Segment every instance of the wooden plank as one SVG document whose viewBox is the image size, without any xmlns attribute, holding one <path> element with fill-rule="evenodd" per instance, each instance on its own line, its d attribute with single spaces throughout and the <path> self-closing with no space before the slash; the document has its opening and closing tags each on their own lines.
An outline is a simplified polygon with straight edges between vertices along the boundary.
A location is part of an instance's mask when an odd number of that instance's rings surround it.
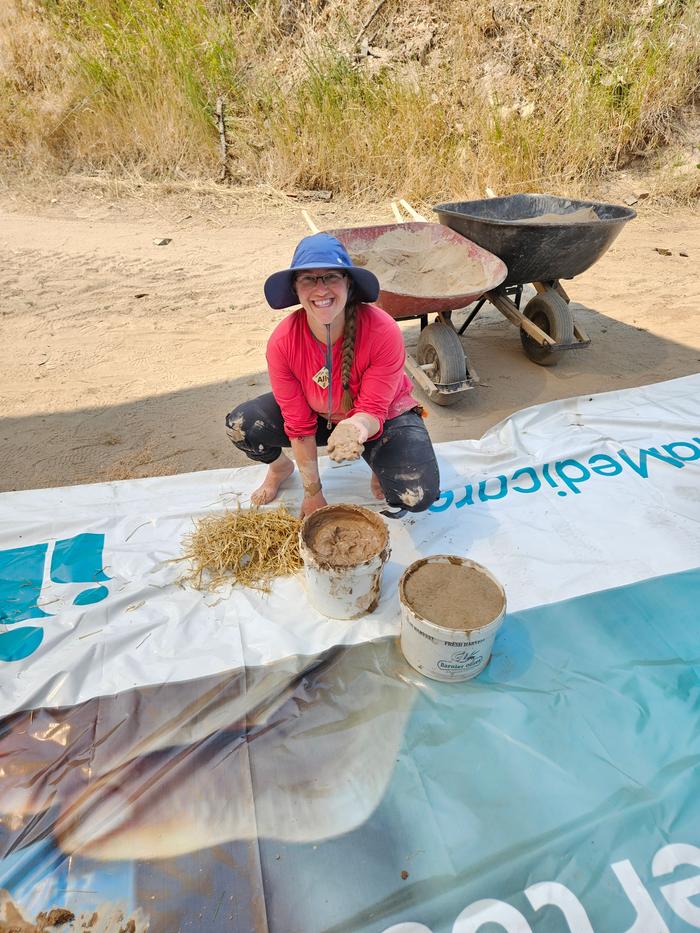
<svg viewBox="0 0 700 933">
<path fill-rule="evenodd" d="M 319 228 L 318 228 L 308 212 L 304 209 L 302 209 L 301 213 L 310 230 L 312 234 L 316 234 L 320 232 Z"/>
<path fill-rule="evenodd" d="M 569 305 L 570 301 L 570 298 L 558 280 L 556 280 L 553 286 L 540 282 L 532 282 L 533 286 L 538 293 L 543 293 L 553 288 Z"/>
<path fill-rule="evenodd" d="M 421 369 L 410 353 L 406 354 L 405 368 L 409 375 L 420 388 L 424 391 L 428 398 L 432 400 L 438 393 L 438 391 L 432 382 Z"/>
<path fill-rule="evenodd" d="M 559 281 L 557 280 L 555 284 L 555 288 L 562 298 L 569 304 L 570 302 L 570 298 Z"/>
<path fill-rule="evenodd" d="M 406 357 L 405 368 L 408 374 L 424 392 L 431 401 L 438 395 L 453 394 L 457 394 L 472 388 L 478 380 L 478 378 L 474 370 L 470 371 L 465 358 L 465 379 L 459 387 L 449 392 L 442 391 L 436 387 L 434 383 L 428 378 L 412 355 L 407 352 Z"/>
<path fill-rule="evenodd" d="M 413 220 L 420 222 L 428 222 L 426 218 L 420 214 L 404 199 L 400 199 L 399 203 L 407 212 L 411 216 Z"/>
<path fill-rule="evenodd" d="M 581 342 L 588 344 L 590 344 L 590 338 L 581 325 L 575 322 L 574 323 L 574 334 L 577 339 Z"/>
<path fill-rule="evenodd" d="M 539 344 L 543 346 L 555 346 L 555 341 L 550 337 L 540 328 L 522 314 L 511 300 L 505 294 L 497 292 L 489 292 L 486 297 L 510 322 L 519 327 L 521 327 Z"/>
</svg>

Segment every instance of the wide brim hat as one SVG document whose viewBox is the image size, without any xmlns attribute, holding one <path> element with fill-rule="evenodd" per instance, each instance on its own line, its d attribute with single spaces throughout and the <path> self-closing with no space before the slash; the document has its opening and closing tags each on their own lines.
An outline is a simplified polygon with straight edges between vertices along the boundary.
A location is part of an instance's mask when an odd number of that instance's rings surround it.
<svg viewBox="0 0 700 933">
<path fill-rule="evenodd" d="M 377 277 L 368 270 L 354 265 L 347 251 L 340 241 L 328 234 L 318 233 L 305 238 L 297 245 L 290 268 L 271 274 L 263 285 L 266 299 L 273 309 L 284 309 L 300 303 L 293 284 L 295 274 L 301 270 L 316 269 L 338 270 L 348 274 L 355 286 L 355 299 L 361 302 L 373 302 L 378 298 L 380 287 Z"/>
</svg>

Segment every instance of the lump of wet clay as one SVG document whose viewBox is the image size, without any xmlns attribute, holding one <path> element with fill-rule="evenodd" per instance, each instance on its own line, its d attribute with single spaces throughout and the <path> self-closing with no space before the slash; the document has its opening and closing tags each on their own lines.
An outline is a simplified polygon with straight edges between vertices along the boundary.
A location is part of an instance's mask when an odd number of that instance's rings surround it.
<svg viewBox="0 0 700 933">
<path fill-rule="evenodd" d="M 355 425 L 345 421 L 341 421 L 334 430 L 329 439 L 328 448 L 330 459 L 339 462 L 345 460 L 355 460 L 362 454 L 364 447 L 360 441 L 358 431 Z"/>
<path fill-rule="evenodd" d="M 311 529 L 307 541 L 309 547 L 320 561 L 335 566 L 353 566 L 364 562 L 380 552 L 385 543 L 379 529 L 370 524 L 360 515 L 351 514 L 325 515 Z"/>
</svg>

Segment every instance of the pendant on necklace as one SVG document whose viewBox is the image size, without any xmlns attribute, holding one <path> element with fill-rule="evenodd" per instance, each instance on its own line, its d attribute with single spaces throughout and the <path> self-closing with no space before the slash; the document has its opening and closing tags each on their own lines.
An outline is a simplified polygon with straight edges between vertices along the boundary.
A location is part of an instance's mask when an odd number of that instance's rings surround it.
<svg viewBox="0 0 700 933">
<path fill-rule="evenodd" d="M 311 378 L 317 385 L 323 389 L 327 389 L 329 384 L 329 373 L 327 368 L 324 366 Z"/>
</svg>

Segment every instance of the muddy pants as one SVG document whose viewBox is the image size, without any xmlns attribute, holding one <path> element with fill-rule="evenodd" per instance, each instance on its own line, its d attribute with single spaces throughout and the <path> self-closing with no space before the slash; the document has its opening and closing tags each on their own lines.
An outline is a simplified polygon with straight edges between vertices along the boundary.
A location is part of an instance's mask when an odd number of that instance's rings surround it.
<svg viewBox="0 0 700 933">
<path fill-rule="evenodd" d="M 363 457 L 379 480 L 387 502 L 391 506 L 417 512 L 426 510 L 439 496 L 439 472 L 433 447 L 421 416 L 416 410 L 411 410 L 385 422 L 381 437 L 365 443 Z M 280 456 L 282 447 L 291 448 L 291 443 L 284 430 L 282 413 L 272 393 L 268 393 L 240 405 L 226 416 L 227 432 L 233 444 L 254 461 L 270 464 Z M 319 416 L 315 440 L 319 447 L 326 445 L 330 434 L 325 418 Z"/>
</svg>

